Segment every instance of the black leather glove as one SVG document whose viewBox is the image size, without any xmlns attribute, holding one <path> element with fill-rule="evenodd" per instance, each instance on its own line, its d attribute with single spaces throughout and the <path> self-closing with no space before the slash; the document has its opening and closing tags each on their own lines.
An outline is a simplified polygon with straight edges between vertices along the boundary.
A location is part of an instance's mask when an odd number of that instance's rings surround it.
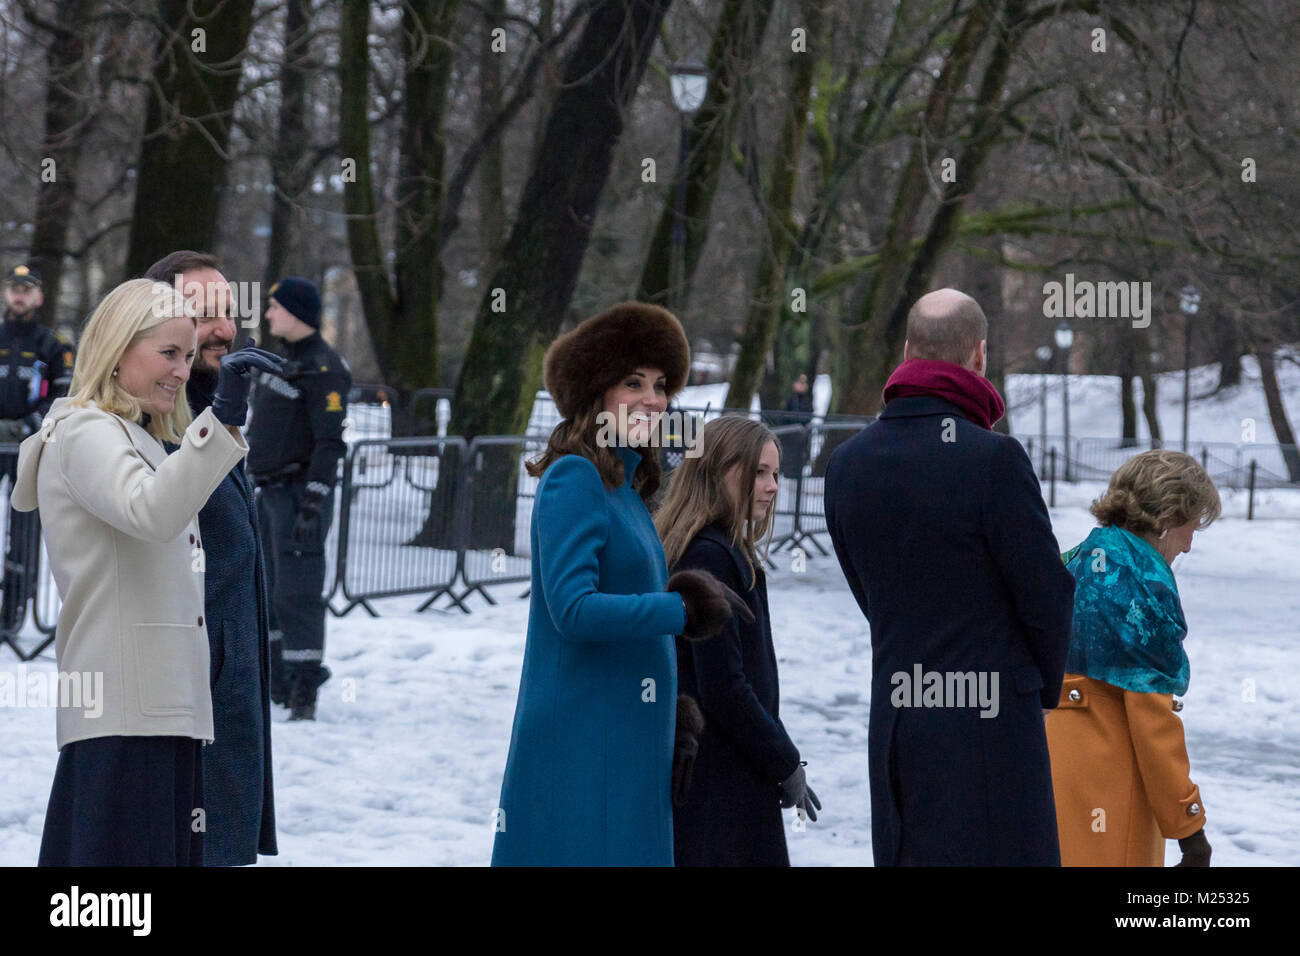
<svg viewBox="0 0 1300 956">
<path fill-rule="evenodd" d="M 1195 833 L 1178 841 L 1183 857 L 1176 867 L 1206 867 L 1210 865 L 1211 849 L 1203 828 Z"/>
<path fill-rule="evenodd" d="M 313 490 L 309 490 L 304 493 L 303 501 L 297 511 L 291 533 L 291 541 L 299 547 L 316 543 L 319 527 L 320 515 L 326 494 Z"/>
<path fill-rule="evenodd" d="M 693 569 L 677 571 L 669 579 L 666 590 L 681 594 L 685 604 L 686 622 L 681 636 L 689 640 L 700 640 L 709 638 L 721 631 L 734 615 L 738 614 L 746 624 L 754 623 L 755 617 L 742 598 L 707 572 Z"/>
<path fill-rule="evenodd" d="M 274 354 L 254 347 L 250 344 L 223 357 L 211 408 L 216 418 L 224 424 L 238 427 L 244 425 L 248 410 L 247 401 L 251 383 L 251 375 L 258 370 L 280 375 L 285 360 Z"/>
<path fill-rule="evenodd" d="M 704 728 L 704 719 L 696 701 L 688 695 L 682 694 L 678 697 L 672 780 L 672 798 L 674 805 L 681 806 L 685 803 L 692 780 L 693 767 L 699 746 L 698 737 Z"/>
<path fill-rule="evenodd" d="M 801 809 L 810 821 L 816 822 L 817 818 L 816 810 L 820 810 L 822 806 L 814 791 L 808 786 L 804 769 L 805 762 L 801 762 L 794 772 L 779 785 L 782 795 L 781 806 L 786 809 L 793 807 Z"/>
</svg>

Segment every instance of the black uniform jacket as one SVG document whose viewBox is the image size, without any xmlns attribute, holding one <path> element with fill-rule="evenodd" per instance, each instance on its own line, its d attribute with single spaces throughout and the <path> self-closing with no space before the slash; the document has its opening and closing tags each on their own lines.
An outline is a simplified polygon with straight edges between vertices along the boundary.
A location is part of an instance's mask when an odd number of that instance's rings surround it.
<svg viewBox="0 0 1300 956">
<path fill-rule="evenodd" d="M 246 471 L 255 480 L 294 469 L 296 476 L 332 489 L 336 481 L 338 461 L 347 453 L 343 433 L 351 376 L 345 361 L 316 333 L 296 343 L 288 343 L 282 353 L 289 363 L 283 376 L 259 373 L 252 403 L 252 420 L 246 436 L 249 447 Z"/>
</svg>

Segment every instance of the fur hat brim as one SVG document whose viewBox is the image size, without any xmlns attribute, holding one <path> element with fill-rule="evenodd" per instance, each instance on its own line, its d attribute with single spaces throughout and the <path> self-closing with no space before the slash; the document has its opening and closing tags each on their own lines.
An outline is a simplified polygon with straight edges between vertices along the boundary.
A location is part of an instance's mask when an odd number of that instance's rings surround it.
<svg viewBox="0 0 1300 956">
<path fill-rule="evenodd" d="M 609 388 L 638 367 L 652 367 L 664 372 L 668 397 L 680 391 L 688 377 L 690 365 L 689 343 L 680 322 L 674 315 L 661 307 L 639 302 L 623 302 L 582 322 L 571 331 L 557 338 L 548 349 L 543 362 L 543 380 L 561 415 L 568 420 L 596 403 Z"/>
</svg>

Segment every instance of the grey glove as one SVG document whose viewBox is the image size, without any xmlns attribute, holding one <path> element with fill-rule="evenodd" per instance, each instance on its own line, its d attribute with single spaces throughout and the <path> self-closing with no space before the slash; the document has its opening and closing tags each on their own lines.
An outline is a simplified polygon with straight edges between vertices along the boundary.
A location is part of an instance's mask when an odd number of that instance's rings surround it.
<svg viewBox="0 0 1300 956">
<path fill-rule="evenodd" d="M 804 769 L 806 762 L 802 761 L 795 771 L 779 785 L 782 795 L 781 806 L 786 809 L 793 807 L 800 809 L 809 820 L 816 823 L 817 817 L 815 810 L 821 810 L 822 806 L 814 791 L 808 786 Z"/>
</svg>

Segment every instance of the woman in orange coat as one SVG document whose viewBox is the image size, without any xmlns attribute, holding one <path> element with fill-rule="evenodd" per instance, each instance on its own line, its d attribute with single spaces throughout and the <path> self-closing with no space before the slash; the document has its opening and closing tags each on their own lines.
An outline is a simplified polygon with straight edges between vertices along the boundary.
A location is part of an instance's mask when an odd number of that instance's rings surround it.
<svg viewBox="0 0 1300 956">
<path fill-rule="evenodd" d="M 1205 812 L 1198 787 L 1192 781 L 1177 696 L 1186 693 L 1190 670 L 1183 644 L 1187 629 L 1170 563 L 1179 554 L 1189 551 L 1194 532 L 1209 525 L 1220 514 L 1220 498 L 1210 478 L 1191 456 L 1161 449 L 1137 455 L 1114 473 L 1107 491 L 1090 509 L 1102 525 L 1063 557 L 1076 580 L 1075 611 L 1061 700 L 1046 719 L 1062 866 L 1164 866 L 1165 839 L 1178 839 L 1185 866 L 1208 865 L 1211 850 L 1204 834 Z"/>
</svg>

